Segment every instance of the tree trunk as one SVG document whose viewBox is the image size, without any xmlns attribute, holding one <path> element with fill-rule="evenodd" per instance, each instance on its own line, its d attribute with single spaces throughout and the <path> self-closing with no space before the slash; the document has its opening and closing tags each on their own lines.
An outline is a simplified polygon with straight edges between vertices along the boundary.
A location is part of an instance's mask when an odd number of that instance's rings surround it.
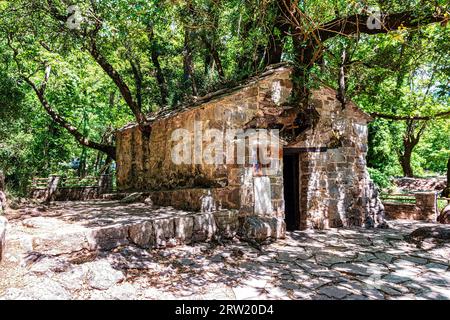
<svg viewBox="0 0 450 320">
<path fill-rule="evenodd" d="M 0 191 L 4 191 L 5 189 L 5 177 L 3 171 L 0 170 Z"/>
<path fill-rule="evenodd" d="M 206 52 L 204 58 L 204 74 L 207 75 L 209 70 L 213 70 L 214 66 L 214 63 L 212 58 L 209 52 Z"/>
<path fill-rule="evenodd" d="M 447 187 L 450 188 L 450 156 L 447 163 Z"/>
<path fill-rule="evenodd" d="M 266 65 L 276 64 L 277 63 L 281 62 L 284 45 L 285 31 L 279 31 L 283 33 L 279 35 L 277 35 L 273 33 L 269 36 L 269 41 L 267 53 L 266 58 Z M 280 27 L 276 29 L 280 30 Z M 274 30 L 276 30 L 275 27 Z"/>
<path fill-rule="evenodd" d="M 404 148 L 405 148 L 404 152 L 399 158 L 400 163 L 403 171 L 403 175 L 406 177 L 413 177 L 413 170 L 411 164 L 412 151 L 415 146 L 409 143 L 404 142 Z"/>
<path fill-rule="evenodd" d="M 267 53 L 266 58 L 266 65 L 275 64 L 281 62 L 285 39 L 290 27 L 287 21 L 282 9 L 282 5 L 277 2 L 276 5 L 277 14 L 271 34 L 269 36 Z"/>
<path fill-rule="evenodd" d="M 154 36 L 154 32 L 152 27 L 150 24 L 147 28 L 147 33 L 150 44 L 150 52 L 151 60 L 156 70 L 156 78 L 160 92 L 161 98 L 161 102 L 162 106 L 166 106 L 168 101 L 168 90 L 166 81 L 159 60 L 159 55 L 160 57 L 158 46 Z"/>
<path fill-rule="evenodd" d="M 298 7 L 298 1 L 283 0 L 279 2 L 281 12 L 284 19 L 289 25 L 289 32 L 292 36 L 293 45 L 295 54 L 294 57 L 294 69 L 292 77 L 293 83 L 293 89 L 291 95 L 291 100 L 294 106 L 301 110 L 307 109 L 310 95 L 309 84 L 311 70 L 315 63 L 321 56 L 321 49 L 320 45 L 312 35 L 305 34 L 303 24 L 302 26 L 303 17 L 301 11 Z M 313 32 L 317 35 L 316 31 Z"/>
<path fill-rule="evenodd" d="M 225 80 L 225 74 L 223 69 L 221 60 L 218 52 L 213 42 L 208 40 L 207 36 L 204 33 L 202 36 L 202 40 L 211 57 L 215 64 L 219 77 L 220 80 L 223 81 Z"/>
<path fill-rule="evenodd" d="M 399 153 L 399 160 L 402 167 L 403 173 L 405 177 L 413 177 L 413 171 L 411 165 L 412 152 L 419 142 L 421 137 L 425 130 L 427 126 L 427 121 L 422 122 L 419 127 L 419 122 L 414 120 L 406 120 L 406 131 L 403 138 L 403 146 L 404 148 L 403 153 Z M 417 133 L 415 132 L 418 127 Z"/>
<path fill-rule="evenodd" d="M 202 33 L 202 40 L 206 48 L 209 52 L 213 60 L 219 76 L 220 81 L 224 82 L 225 78 L 225 74 L 219 52 L 218 47 L 217 48 L 219 41 L 217 35 L 217 31 L 219 30 L 220 6 L 220 2 L 213 1 L 206 11 L 208 15 L 211 19 L 212 24 L 212 28 L 205 29 Z"/>
<path fill-rule="evenodd" d="M 139 109 L 142 110 L 142 75 L 141 71 L 140 64 L 137 60 L 133 61 L 134 60 L 130 59 L 130 63 L 134 77 L 135 83 L 136 91 L 135 95 L 137 104 Z"/>
<path fill-rule="evenodd" d="M 343 109 L 344 109 L 347 103 L 346 93 L 347 89 L 346 84 L 346 73 L 347 53 L 345 48 L 342 52 L 341 61 L 341 63 L 339 67 L 338 86 L 338 90 L 337 99 L 341 102 L 342 108 Z"/>
<path fill-rule="evenodd" d="M 309 96 L 310 98 L 309 82 L 311 69 L 314 63 L 313 60 L 315 48 L 312 42 L 306 45 L 304 45 L 296 36 L 293 39 L 294 48 L 297 53 L 295 57 L 294 65 L 293 78 L 293 84 L 292 99 L 294 103 L 301 109 L 306 109 L 308 106 Z"/>
<path fill-rule="evenodd" d="M 249 55 L 244 51 L 243 53 L 238 55 L 237 60 L 237 68 L 238 72 L 246 73 L 248 70 L 251 59 L 249 59 Z M 240 32 L 240 37 L 241 41 L 245 41 L 249 36 L 250 31 L 252 27 L 252 23 L 250 19 L 249 21 L 244 24 L 241 31 Z"/>
<path fill-rule="evenodd" d="M 198 93 L 194 77 L 194 71 L 192 55 L 192 50 L 190 42 L 191 40 L 191 32 L 188 27 L 185 28 L 184 47 L 183 55 L 184 75 L 184 83 L 185 87 L 191 86 L 193 96 L 197 96 Z"/>
</svg>

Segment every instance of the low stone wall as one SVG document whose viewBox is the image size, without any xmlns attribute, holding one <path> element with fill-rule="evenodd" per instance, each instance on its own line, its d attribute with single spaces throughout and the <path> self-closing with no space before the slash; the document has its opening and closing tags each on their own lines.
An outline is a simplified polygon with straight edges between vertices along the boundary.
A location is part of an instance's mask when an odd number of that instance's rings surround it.
<svg viewBox="0 0 450 320">
<path fill-rule="evenodd" d="M 399 190 L 408 191 L 440 191 L 444 189 L 446 185 L 446 177 L 424 178 L 415 178 L 403 177 L 394 179 L 394 183 Z"/>
<path fill-rule="evenodd" d="M 248 240 L 252 240 L 258 242 L 263 242 L 286 238 L 285 237 L 286 231 L 286 225 L 284 219 L 274 217 L 246 216 L 240 218 L 239 236 L 243 239 Z"/>
<path fill-rule="evenodd" d="M 164 219 L 151 220 L 135 225 L 129 227 L 128 236 L 129 241 L 143 248 L 158 248 L 180 244 L 187 244 L 197 242 L 210 241 L 216 237 L 221 229 L 217 229 L 216 221 L 214 215 L 210 213 L 200 213 L 198 214 L 190 214 Z M 237 230 L 236 228 L 233 233 L 236 234 Z"/>
<path fill-rule="evenodd" d="M 422 220 L 435 222 L 437 217 L 436 193 L 433 192 L 429 193 L 415 193 L 415 203 L 405 203 L 387 202 L 383 202 L 386 218 L 391 219 L 399 219 L 418 220 Z"/>
<path fill-rule="evenodd" d="M 215 188 L 207 189 L 197 188 L 150 192 L 149 194 L 153 204 L 160 206 L 170 206 L 178 209 L 192 211 L 201 211 L 206 197 L 210 196 L 212 200 L 212 210 L 219 229 L 225 234 L 231 234 L 230 230 L 237 229 L 240 236 L 244 239 L 250 239 L 261 242 L 284 238 L 286 229 L 284 219 L 284 215 L 280 214 L 278 217 L 258 215 L 253 212 L 253 207 L 247 206 L 252 210 L 244 210 L 242 205 L 246 199 L 241 195 L 239 186 L 233 187 Z M 276 199 L 281 198 L 282 188 L 278 191 L 272 186 L 272 198 Z M 271 200 L 274 202 L 283 200 Z"/>
<path fill-rule="evenodd" d="M 8 244 L 25 252 L 31 251 L 49 255 L 57 255 L 66 254 L 83 250 L 111 250 L 120 246 L 131 244 L 144 248 L 162 248 L 198 242 L 207 242 L 217 239 L 226 239 L 233 238 L 238 232 L 238 212 L 229 210 L 212 213 L 189 213 L 165 216 L 154 218 L 150 216 L 145 218 L 135 217 L 136 221 L 125 223 L 119 223 L 97 227 L 78 227 L 74 225 L 47 230 L 41 230 L 34 235 L 28 235 L 18 239 L 10 239 Z M 25 219 L 22 224 L 29 226 L 39 225 L 41 217 Z"/>
<path fill-rule="evenodd" d="M 30 192 L 30 198 L 51 201 L 83 201 L 88 200 L 101 199 L 103 195 L 112 192 L 113 186 L 113 176 L 110 174 L 105 174 L 98 176 L 89 176 L 82 178 L 71 178 L 55 175 L 51 175 L 47 178 L 34 178 L 32 184 Z"/>
<path fill-rule="evenodd" d="M 178 209 L 192 211 L 201 211 L 203 199 L 210 193 L 214 201 L 214 207 L 212 211 L 215 211 L 223 209 L 240 209 L 240 188 L 238 187 L 211 188 L 211 189 L 198 188 L 180 189 L 161 191 L 156 191 L 150 192 L 151 199 L 155 205 L 162 206 L 171 206 Z"/>
<path fill-rule="evenodd" d="M 55 195 L 55 201 L 79 201 L 90 200 L 99 198 L 99 187 L 78 187 L 76 188 L 61 188 L 56 190 Z"/>
<path fill-rule="evenodd" d="M 99 187 L 75 187 L 73 188 L 58 188 L 54 193 L 52 197 L 53 201 L 81 201 L 97 199 L 101 198 L 99 194 Z M 33 189 L 31 193 L 30 197 L 34 199 L 44 199 L 47 194 L 47 189 Z"/>
<path fill-rule="evenodd" d="M 397 219 L 420 220 L 427 220 L 427 218 L 422 216 L 421 212 L 418 207 L 414 204 L 406 203 L 384 202 L 383 205 L 384 205 L 386 217 L 389 219 Z"/>
</svg>

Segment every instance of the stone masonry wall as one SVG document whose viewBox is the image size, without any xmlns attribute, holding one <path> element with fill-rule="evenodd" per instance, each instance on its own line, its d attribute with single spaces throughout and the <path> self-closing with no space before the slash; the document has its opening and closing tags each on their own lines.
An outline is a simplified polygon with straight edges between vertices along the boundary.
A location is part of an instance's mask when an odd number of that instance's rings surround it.
<svg viewBox="0 0 450 320">
<path fill-rule="evenodd" d="M 52 199 L 55 201 L 83 201 L 97 199 L 101 196 L 98 191 L 99 187 L 74 187 L 72 188 L 60 188 L 55 191 Z M 30 193 L 30 197 L 34 199 L 44 199 L 47 194 L 47 189 L 33 189 Z"/>
<path fill-rule="evenodd" d="M 117 171 L 118 189 L 123 190 L 167 190 L 185 188 L 212 188 L 230 186 L 241 186 L 245 168 L 239 165 L 187 164 L 175 164 L 170 160 L 173 147 L 179 142 L 171 140 L 173 131 L 180 128 L 184 128 L 190 130 L 192 142 L 194 139 L 194 122 L 202 122 L 202 130 L 211 129 L 218 129 L 225 135 L 228 129 L 243 129 L 252 120 L 257 116 L 269 113 L 282 114 L 283 108 L 274 108 L 274 102 L 270 105 L 266 104 L 267 97 L 273 97 L 279 105 L 288 98 L 291 86 L 290 79 L 290 68 L 283 68 L 257 81 L 252 82 L 242 89 L 230 94 L 220 97 L 196 107 L 187 109 L 166 117 L 162 117 L 153 121 L 151 138 L 146 138 L 136 126 L 128 127 L 117 132 Z M 202 150 L 207 147 L 210 141 L 203 141 Z"/>
<path fill-rule="evenodd" d="M 415 203 L 409 203 L 383 202 L 386 218 L 391 219 L 426 220 L 424 221 L 436 222 L 437 217 L 438 213 L 437 204 L 437 196 L 435 192 L 420 192 L 415 194 Z"/>
<path fill-rule="evenodd" d="M 300 136 L 299 140 L 288 147 L 316 149 L 315 151 L 300 153 L 300 209 L 302 213 L 300 222 L 302 228 L 322 228 L 346 226 L 362 226 L 366 220 L 371 220 L 371 224 L 378 224 L 384 220 L 379 218 L 380 202 L 370 191 L 370 180 L 366 168 L 367 138 L 367 122 L 371 119 L 350 102 L 343 110 L 341 103 L 335 98 L 336 92 L 328 88 L 322 88 L 313 92 L 312 102 L 320 117 L 315 127 L 308 130 Z"/>
<path fill-rule="evenodd" d="M 292 124 L 295 116 L 285 104 L 292 88 L 290 67 L 282 67 L 262 75 L 236 91 L 197 106 L 156 118 L 150 137 L 145 137 L 135 125 L 126 127 L 117 133 L 117 178 L 119 191 L 142 190 L 154 190 L 152 199 L 156 205 L 176 205 L 185 209 L 199 210 L 201 197 L 210 192 L 220 209 L 238 209 L 241 222 L 241 232 L 256 238 L 278 238 L 284 235 L 283 165 L 269 174 L 248 165 L 173 164 L 170 153 L 177 142 L 171 140 L 173 129 L 188 128 L 193 142 L 196 121 L 202 121 L 203 130 L 213 128 L 225 134 L 227 129 L 266 128 L 275 124 Z M 298 140 L 284 147 L 316 150 L 300 153 L 300 173 L 301 227 L 325 228 L 330 227 L 361 225 L 368 219 L 377 225 L 379 209 L 370 188 L 370 180 L 366 171 L 367 127 L 368 116 L 350 102 L 344 110 L 336 98 L 336 92 L 328 87 L 313 91 L 312 102 L 320 116 L 316 126 L 302 134 Z M 282 157 L 282 146 L 277 154 L 272 153 L 273 157 Z M 206 148 L 207 140 L 201 147 Z"/>
<path fill-rule="evenodd" d="M 263 233 L 276 238 L 284 235 L 284 212 L 282 166 L 269 174 L 262 173 L 250 165 L 226 164 L 230 162 L 225 157 L 223 165 L 199 164 L 174 164 L 171 158 L 171 152 L 177 142 L 172 141 L 172 133 L 175 129 L 184 128 L 190 130 L 192 142 L 194 141 L 195 123 L 201 121 L 202 129 L 218 129 L 226 136 L 227 130 L 247 128 L 254 119 L 269 114 L 273 117 L 281 115 L 284 110 L 280 106 L 289 96 L 292 86 L 290 79 L 291 68 L 281 68 L 249 83 L 247 86 L 235 92 L 203 104 L 154 121 L 150 139 L 146 138 L 136 126 L 125 128 L 116 134 L 118 152 L 117 165 L 117 177 L 119 191 L 140 190 L 153 190 L 152 201 L 158 205 L 170 205 L 187 210 L 199 210 L 201 206 L 201 199 L 210 191 L 217 206 L 224 209 L 238 209 L 242 225 L 246 225 L 246 217 L 261 217 L 257 222 Z M 258 186 L 267 186 L 270 190 L 264 205 L 255 211 L 255 203 L 260 197 Z M 202 149 L 206 148 L 208 141 L 204 141 Z M 244 228 L 242 232 L 255 232 Z M 246 155 L 250 154 L 247 145 Z M 234 140 L 239 143 L 237 135 Z M 275 154 L 278 158 L 281 154 Z"/>
</svg>

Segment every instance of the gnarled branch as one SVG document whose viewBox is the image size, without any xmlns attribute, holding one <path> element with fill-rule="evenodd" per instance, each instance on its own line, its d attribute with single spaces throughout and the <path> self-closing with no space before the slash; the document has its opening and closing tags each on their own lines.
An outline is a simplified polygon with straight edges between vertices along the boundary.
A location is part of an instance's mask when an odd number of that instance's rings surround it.
<svg viewBox="0 0 450 320">
<path fill-rule="evenodd" d="M 22 76 L 25 82 L 29 84 L 37 96 L 41 104 L 52 119 L 56 123 L 67 130 L 80 144 L 93 149 L 103 152 L 113 159 L 116 159 L 116 149 L 114 145 L 110 145 L 98 143 L 89 139 L 82 134 L 77 128 L 73 126 L 66 120 L 55 111 L 50 105 L 48 101 L 45 97 L 45 89 L 48 82 L 51 70 L 51 66 L 47 65 L 45 71 L 45 76 L 43 82 L 39 88 L 29 77 Z"/>
<path fill-rule="evenodd" d="M 372 34 L 388 33 L 388 32 L 397 30 L 401 27 L 410 29 L 433 23 L 442 22 L 446 21 L 447 18 L 443 15 L 427 14 L 419 17 L 415 12 L 409 11 L 404 12 L 384 14 L 381 15 L 381 28 L 369 28 L 368 23 L 367 23 L 371 17 L 370 15 L 362 14 L 356 14 L 348 17 L 335 19 L 318 27 L 318 34 L 321 41 L 324 41 L 337 35 L 342 35 L 347 36 L 359 33 Z"/>
<path fill-rule="evenodd" d="M 118 88 L 122 96 L 135 117 L 140 129 L 146 132 L 150 132 L 151 128 L 149 123 L 145 115 L 142 111 L 139 105 L 134 99 L 129 87 L 122 77 L 113 66 L 100 51 L 97 45 L 96 37 L 102 25 L 101 19 L 98 18 L 94 29 L 89 32 L 87 30 L 83 33 L 89 42 L 87 50 L 97 63 L 111 79 Z M 51 16 L 55 19 L 62 22 L 66 22 L 67 18 L 66 16 L 59 14 L 59 10 L 51 0 L 47 0 Z M 74 35 L 80 36 L 82 34 L 73 30 Z"/>
<path fill-rule="evenodd" d="M 397 120 L 401 121 L 401 120 L 405 121 L 414 120 L 420 120 L 425 121 L 435 119 L 437 118 L 450 117 L 450 111 L 444 111 L 446 112 L 435 113 L 437 114 L 426 116 L 401 116 L 386 114 L 375 112 L 369 114 L 373 117 L 374 117 L 386 119 L 391 120 Z"/>
</svg>

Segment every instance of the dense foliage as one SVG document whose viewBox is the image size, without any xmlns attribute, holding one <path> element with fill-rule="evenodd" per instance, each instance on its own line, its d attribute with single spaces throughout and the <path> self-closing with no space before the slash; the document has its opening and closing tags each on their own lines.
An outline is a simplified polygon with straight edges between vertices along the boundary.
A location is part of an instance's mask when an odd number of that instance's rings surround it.
<svg viewBox="0 0 450 320">
<path fill-rule="evenodd" d="M 307 1 L 241 0 L 134 0 L 76 1 L 77 8 L 68 11 L 70 2 L 59 0 L 0 0 L 0 169 L 5 171 L 10 190 L 25 191 L 31 177 L 57 173 L 80 175 L 98 173 L 104 163 L 115 156 L 108 147 L 114 144 L 112 131 L 135 119 L 145 128 L 145 119 L 140 115 L 164 108 L 173 108 L 183 101 L 191 100 L 264 69 L 268 64 L 288 60 L 296 65 L 299 87 L 306 88 L 324 83 L 337 89 L 343 102 L 353 99 L 368 113 L 379 114 L 370 126 L 369 164 L 372 176 L 383 186 L 387 185 L 389 176 L 407 174 L 424 175 L 445 173 L 450 155 L 450 121 L 448 116 L 450 97 L 450 31 L 448 25 L 448 0 L 431 1 L 411 0 L 374 1 L 312 0 Z M 340 28 L 339 23 L 357 17 L 366 19 L 374 10 L 393 15 L 386 18 L 385 30 L 366 30 L 364 19 L 360 28 Z M 411 172 L 405 172 L 409 160 Z"/>
</svg>

